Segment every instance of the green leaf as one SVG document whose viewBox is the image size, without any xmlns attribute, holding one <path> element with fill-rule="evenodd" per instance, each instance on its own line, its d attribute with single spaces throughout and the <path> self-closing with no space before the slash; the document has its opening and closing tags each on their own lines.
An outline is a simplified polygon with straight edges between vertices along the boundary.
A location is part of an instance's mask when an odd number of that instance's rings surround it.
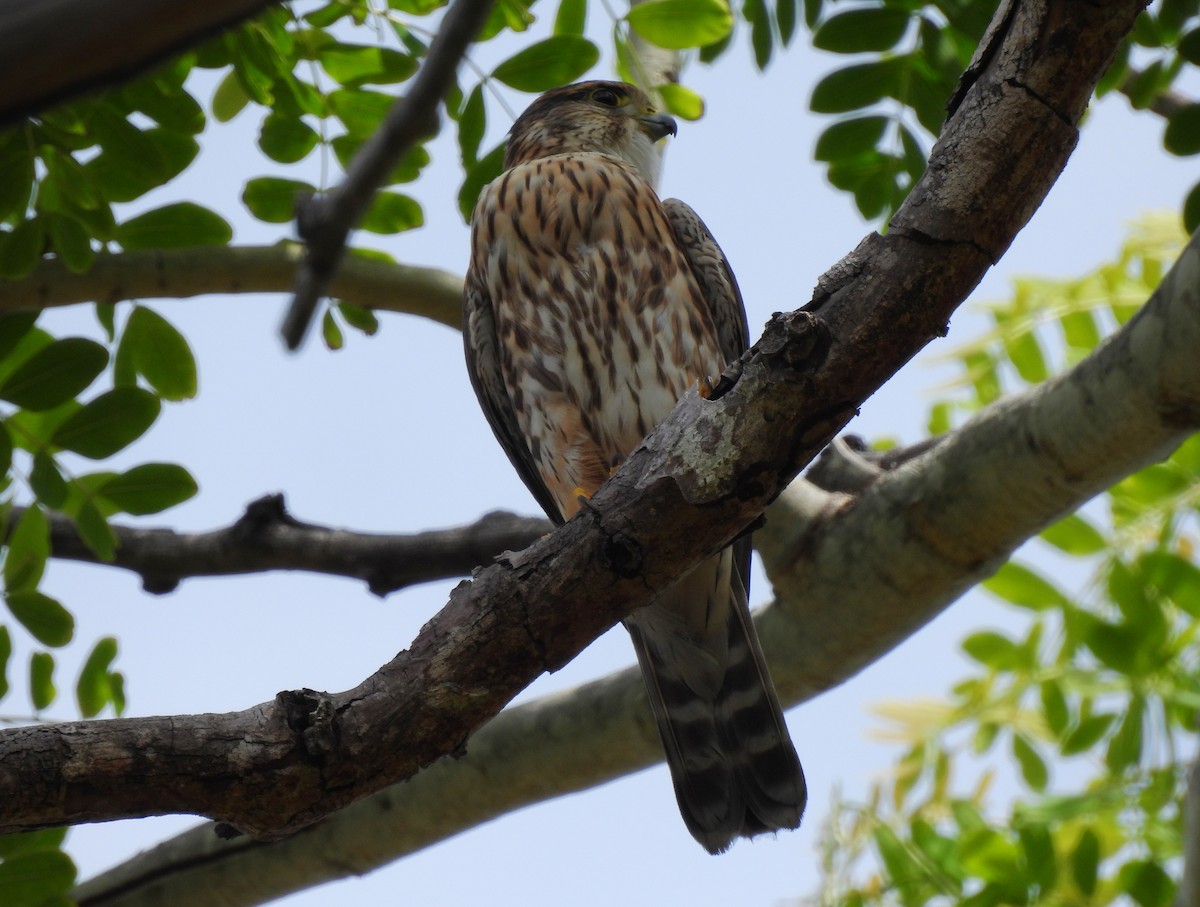
<svg viewBox="0 0 1200 907">
<path fill-rule="evenodd" d="M 1196 183 L 1189 192 L 1185 200 L 1183 210 L 1183 220 L 1186 231 L 1190 234 L 1200 228 L 1200 183 Z"/>
<path fill-rule="evenodd" d="M 814 48 L 840 53 L 881 52 L 893 48 L 904 35 L 910 21 L 910 14 L 902 8 L 877 7 L 847 11 L 834 15 L 821 24 L 812 37 Z"/>
<path fill-rule="evenodd" d="M 7 671 L 12 652 L 12 645 L 10 633 L 6 625 L 0 623 L 0 699 L 4 698 L 9 690 L 9 684 Z M 6 839 L 0 836 L 0 847 Z M 4 855 L 3 850 L 0 849 L 0 856 Z"/>
<path fill-rule="evenodd" d="M 483 188 L 502 173 L 505 146 L 501 144 L 489 152 L 469 170 L 458 195 L 459 210 L 466 222 L 470 222 L 472 210 Z"/>
<path fill-rule="evenodd" d="M 1018 832 L 1026 865 L 1032 878 L 1039 886 L 1044 893 L 1053 889 L 1057 878 L 1057 862 L 1055 854 L 1053 838 L 1044 824 L 1032 824 L 1019 827 Z"/>
<path fill-rule="evenodd" d="M 0 278 L 19 279 L 27 276 L 40 261 L 45 247 L 46 240 L 43 221 L 39 218 L 23 220 L 10 231 L 0 233 Z"/>
<path fill-rule="evenodd" d="M 259 177 L 248 181 L 243 191 L 242 201 L 255 217 L 267 223 L 286 223 L 294 219 L 298 195 L 303 194 L 316 193 L 315 187 L 306 182 L 270 177 Z"/>
<path fill-rule="evenodd" d="M 128 353 L 132 367 L 143 376 L 163 399 L 175 401 L 193 398 L 197 394 L 198 382 L 196 362 L 185 337 L 167 320 L 149 308 L 136 306 L 130 316 L 122 340 L 122 345 Z"/>
<path fill-rule="evenodd" d="M 770 62 L 773 50 L 773 39 L 770 15 L 764 0 L 744 0 L 743 7 L 743 15 L 751 26 L 751 44 L 754 52 L 756 65 L 760 70 L 764 70 Z"/>
<path fill-rule="evenodd" d="M 1021 379 L 1030 384 L 1040 383 L 1046 379 L 1048 371 L 1044 355 L 1036 335 L 1031 332 L 1024 332 L 1004 341 L 1004 348 L 1009 360 L 1016 369 Z"/>
<path fill-rule="evenodd" d="M 1092 524 L 1078 514 L 1071 514 L 1044 530 L 1040 534 L 1042 539 L 1065 553 L 1076 556 L 1088 556 L 1104 552 L 1107 547 L 1106 539 Z"/>
<path fill-rule="evenodd" d="M 814 88 L 810 101 L 810 109 L 816 113 L 842 113 L 855 111 L 875 103 L 899 91 L 898 65 L 892 60 L 883 60 L 844 67 L 823 77 Z"/>
<path fill-rule="evenodd" d="M 250 97 L 234 70 L 230 70 L 221 81 L 214 93 L 212 104 L 213 115 L 220 122 L 227 122 L 233 119 L 250 102 Z"/>
<path fill-rule="evenodd" d="M 1124 890 L 1142 907 L 1164 907 L 1172 903 L 1176 889 L 1176 883 L 1157 862 L 1150 860 L 1134 860 L 1122 866 L 1118 874 L 1118 885 Z"/>
<path fill-rule="evenodd" d="M 45 411 L 73 398 L 88 387 L 104 369 L 108 362 L 108 353 L 102 345 L 84 338 L 72 337 L 56 341 L 35 353 L 0 385 L 0 398 L 31 411 Z"/>
<path fill-rule="evenodd" d="M 782 45 L 787 48 L 795 34 L 797 22 L 797 0 L 777 0 L 776 9 L 776 20 Z"/>
<path fill-rule="evenodd" d="M 93 459 L 101 459 L 112 455 L 127 446 L 142 435 L 157 418 L 161 405 L 157 397 L 144 389 L 133 387 L 121 387 L 105 393 L 86 404 L 58 427 L 53 436 L 53 443 L 63 448 Z"/>
<path fill-rule="evenodd" d="M 35 175 L 34 155 L 25 142 L 11 140 L 0 145 L 0 222 L 13 214 L 24 215 L 31 199 Z"/>
<path fill-rule="evenodd" d="M 67 497 L 67 486 L 53 458 L 44 451 L 39 451 L 34 456 L 33 465 L 29 478 L 31 487 L 40 502 L 51 508 L 61 508 Z"/>
<path fill-rule="evenodd" d="M 30 695 L 35 711 L 42 711 L 50 705 L 56 697 L 57 691 L 53 681 L 53 674 L 55 663 L 52 655 L 44 652 L 37 652 L 32 655 L 30 661 Z"/>
<path fill-rule="evenodd" d="M 963 641 L 962 647 L 967 654 L 982 664 L 997 669 L 1010 669 L 1016 666 L 1020 661 L 1018 646 L 1002 634 L 991 631 L 982 631 L 971 634 Z"/>
<path fill-rule="evenodd" d="M 67 829 L 63 827 L 0 836 L 0 859 L 6 860 L 19 854 L 41 851 L 58 851 L 66 837 Z"/>
<path fill-rule="evenodd" d="M 1084 641 L 1092 651 L 1105 665 L 1122 674 L 1140 674 L 1142 666 L 1139 659 L 1139 650 L 1145 643 L 1140 632 L 1130 626 L 1094 619 L 1088 622 Z"/>
<path fill-rule="evenodd" d="M 573 81 L 593 67 L 599 61 L 599 50 L 590 40 L 576 35 L 556 35 L 538 42 L 524 49 L 501 63 L 492 72 L 493 77 L 515 89 L 528 92 L 541 92 Z"/>
<path fill-rule="evenodd" d="M 1111 773 L 1119 774 L 1128 768 L 1134 766 L 1140 761 L 1143 749 L 1143 719 L 1145 708 L 1144 698 L 1136 694 L 1131 699 L 1119 726 L 1110 740 L 1105 755 L 1105 763 Z"/>
<path fill-rule="evenodd" d="M 113 699 L 110 681 L 110 667 L 118 652 L 117 640 L 112 637 L 105 637 L 98 641 L 89 655 L 81 671 L 76 687 L 76 695 L 81 714 L 86 718 L 94 717 Z"/>
<path fill-rule="evenodd" d="M 42 644 L 51 647 L 62 647 L 71 641 L 74 629 L 74 620 L 71 614 L 56 600 L 38 591 L 27 590 L 23 591 L 10 591 L 6 596 L 8 608 L 15 618 Z"/>
<path fill-rule="evenodd" d="M 1200 104 L 1190 104 L 1177 112 L 1170 117 L 1163 138 L 1164 147 L 1171 153 L 1182 156 L 1193 155 L 1200 151 Z"/>
<path fill-rule="evenodd" d="M 631 8 L 626 17 L 632 28 L 651 43 L 667 49 L 683 49 L 701 47 L 721 40 L 732 32 L 734 21 L 732 10 L 726 0 L 651 0 Z"/>
<path fill-rule="evenodd" d="M 1055 680 L 1047 680 L 1040 685 L 1039 691 L 1043 712 L 1047 725 L 1054 734 L 1061 738 L 1068 727 L 1071 719 L 1070 709 L 1060 683 Z"/>
<path fill-rule="evenodd" d="M 1028 568 L 1010 561 L 1002 566 L 995 575 L 982 584 L 985 589 L 1005 600 L 1017 605 L 1034 610 L 1065 606 L 1070 601 L 1052 584 Z"/>
<path fill-rule="evenodd" d="M 317 132 L 301 119 L 276 113 L 272 113 L 264 119 L 259 135 L 258 143 L 263 152 L 271 159 L 280 163 L 295 163 L 306 157 L 317 145 L 320 137 Z"/>
<path fill-rule="evenodd" d="M 375 45 L 357 45 L 337 43 L 321 50 L 319 57 L 322 66 L 331 77 L 343 85 L 355 86 L 367 83 L 382 84 L 398 83 L 406 80 L 416 72 L 418 65 L 414 57 L 396 50 Z"/>
<path fill-rule="evenodd" d="M 199 490 L 195 480 L 185 468 L 176 464 L 160 463 L 150 463 L 135 467 L 105 483 L 100 489 L 99 494 L 124 512 L 135 515 L 146 515 L 160 512 L 189 499 Z"/>
<path fill-rule="evenodd" d="M 99 559 L 106 562 L 112 561 L 115 555 L 116 543 L 115 535 L 95 501 L 85 498 L 76 506 L 72 519 L 82 539 Z"/>
<path fill-rule="evenodd" d="M 486 127 L 486 114 L 482 91 L 483 87 L 481 83 L 475 87 L 468 97 L 458 119 L 458 139 L 461 156 L 465 165 L 469 166 L 477 160 L 478 152 Z"/>
<path fill-rule="evenodd" d="M 62 262 L 72 273 L 83 273 L 91 267 L 95 255 L 88 232 L 78 220 L 62 214 L 50 213 L 43 218 L 45 229 L 52 247 Z"/>
<path fill-rule="evenodd" d="M 12 314 L 0 316 L 0 360 L 7 359 L 25 337 L 30 336 L 38 317 L 38 312 Z M 23 358 L 13 365 L 20 365 Z M 47 343 L 51 342 L 48 338 Z"/>
<path fill-rule="evenodd" d="M 333 351 L 341 350 L 344 345 L 344 339 L 343 334 L 333 315 L 332 309 L 326 309 L 322 321 L 322 332 L 323 340 L 327 348 Z"/>
<path fill-rule="evenodd" d="M 361 89 L 340 89 L 329 94 L 329 102 L 334 112 L 346 127 L 350 134 L 361 139 L 367 138 L 377 131 L 381 122 L 390 109 L 394 100 L 392 96 L 378 92 Z"/>
<path fill-rule="evenodd" d="M 372 311 L 360 306 L 342 301 L 337 304 L 338 310 L 348 324 L 370 337 L 374 335 L 379 331 L 379 320 Z"/>
<path fill-rule="evenodd" d="M 10 593 L 36 588 L 43 574 L 50 549 L 49 532 L 49 522 L 44 512 L 38 506 L 30 506 L 24 511 L 8 539 L 8 548 L 3 567 L 3 577 L 6 590 Z"/>
<path fill-rule="evenodd" d="M 421 206 L 415 199 L 403 194 L 387 191 L 380 191 L 376 195 L 370 207 L 359 225 L 362 229 L 379 234 L 394 234 L 421 226 L 424 222 Z"/>
<path fill-rule="evenodd" d="M 561 0 L 555 18 L 554 35 L 583 35 L 585 30 L 587 9 L 587 0 Z"/>
<path fill-rule="evenodd" d="M 1082 719 L 1079 724 L 1067 737 L 1064 741 L 1061 749 L 1062 755 L 1067 756 L 1075 755 L 1091 749 L 1107 732 L 1117 716 L 1110 714 L 1098 714 Z"/>
<path fill-rule="evenodd" d="M 0 863 L 0 889 L 5 895 L 5 903 L 17 907 L 21 905 L 34 905 L 38 907 L 67 894 L 75 884 L 76 868 L 68 855 L 59 850 L 37 850 L 26 853 L 20 853 Z"/>
<path fill-rule="evenodd" d="M 206 245 L 218 245 L 228 243 L 232 237 L 232 228 L 221 216 L 210 210 L 192 202 L 180 202 L 149 211 L 119 225 L 115 237 L 125 250 L 159 248 L 176 248 Z"/>
<path fill-rule="evenodd" d="M 832 161 L 848 158 L 874 149 L 882 138 L 887 125 L 891 122 L 886 116 L 867 116 L 843 120 L 828 127 L 822 132 L 817 141 L 814 156 L 817 161 Z"/>
<path fill-rule="evenodd" d="M 677 83 L 667 83 L 658 87 L 658 91 L 668 112 L 686 120 L 693 121 L 703 116 L 705 107 L 703 97 L 695 91 Z"/>
<path fill-rule="evenodd" d="M 1154 551 L 1143 555 L 1138 562 L 1145 581 L 1191 617 L 1200 617 L 1200 568 L 1185 557 L 1164 551 Z"/>
<path fill-rule="evenodd" d="M 1012 739 L 1012 748 L 1013 754 L 1019 764 L 1022 776 L 1025 782 L 1032 790 L 1040 792 L 1044 790 L 1048 781 L 1048 771 L 1044 760 L 1028 738 L 1021 734 L 1015 733 Z"/>
<path fill-rule="evenodd" d="M 1182 36 L 1177 45 L 1176 50 L 1182 58 L 1193 65 L 1200 66 L 1200 28 L 1195 28 Z"/>
</svg>

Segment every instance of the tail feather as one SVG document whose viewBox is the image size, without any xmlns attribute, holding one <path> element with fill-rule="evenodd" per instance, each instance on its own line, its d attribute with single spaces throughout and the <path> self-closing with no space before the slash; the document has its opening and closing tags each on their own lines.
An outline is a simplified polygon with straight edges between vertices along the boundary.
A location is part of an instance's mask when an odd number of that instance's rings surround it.
<svg viewBox="0 0 1200 907">
<path fill-rule="evenodd" d="M 701 565 L 651 605 L 625 621 L 635 647 L 672 776 L 680 811 L 690 832 L 711 854 L 726 850 L 735 838 L 799 826 L 807 793 L 802 769 L 791 741 L 750 618 L 743 586 L 732 566 L 731 551 Z"/>
</svg>

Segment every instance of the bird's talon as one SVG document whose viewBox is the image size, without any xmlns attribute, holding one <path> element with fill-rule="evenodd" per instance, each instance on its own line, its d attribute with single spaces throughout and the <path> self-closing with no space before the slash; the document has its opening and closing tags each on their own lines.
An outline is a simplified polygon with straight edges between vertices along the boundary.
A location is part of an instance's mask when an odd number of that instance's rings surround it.
<svg viewBox="0 0 1200 907">
<path fill-rule="evenodd" d="M 708 400 L 710 398 L 714 390 L 716 383 L 711 376 L 705 375 L 699 378 L 698 383 L 698 392 L 701 398 Z"/>
</svg>

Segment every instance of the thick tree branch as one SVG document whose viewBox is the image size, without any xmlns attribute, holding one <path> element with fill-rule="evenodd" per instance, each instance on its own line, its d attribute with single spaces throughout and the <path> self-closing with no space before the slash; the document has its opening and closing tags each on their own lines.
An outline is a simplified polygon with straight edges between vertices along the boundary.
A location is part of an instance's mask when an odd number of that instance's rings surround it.
<svg viewBox="0 0 1200 907">
<path fill-rule="evenodd" d="M 25 279 L 4 282 L 4 294 L 0 298 L 0 312 L 34 311 L 79 303 L 112 302 L 144 298 L 179 298 L 218 293 L 287 292 L 294 284 L 296 269 L 304 257 L 303 247 L 293 242 L 266 246 L 209 246 L 168 250 L 146 250 L 97 253 L 93 265 L 84 273 L 73 273 L 58 259 L 43 260 Z M 370 308 L 416 315 L 459 329 L 461 324 L 462 277 L 439 269 L 396 264 L 351 253 L 343 261 L 329 287 L 329 295 Z"/>
<path fill-rule="evenodd" d="M 297 210 L 297 230 L 307 246 L 307 256 L 296 274 L 295 295 L 280 331 L 289 349 L 297 349 L 302 341 L 320 298 L 325 295 L 341 260 L 350 231 L 359 223 L 378 190 L 401 157 L 418 142 L 437 133 L 439 121 L 437 107 L 452 85 L 459 62 L 487 19 L 493 0 L 454 0 L 444 17 L 422 65 L 407 94 L 395 102 L 378 129 L 355 155 L 343 182 L 328 193 L 303 199 Z"/>
<path fill-rule="evenodd" d="M 992 406 L 919 457 L 876 477 L 857 498 L 820 491 L 806 481 L 795 482 L 772 506 L 756 537 L 778 598 L 759 615 L 760 632 L 782 700 L 791 706 L 844 681 L 930 619 L 968 587 L 988 574 L 1031 534 L 1084 503 L 1091 495 L 1167 452 L 1200 426 L 1200 374 L 1193 360 L 1200 341 L 1200 243 L 1195 238 L 1148 306 L 1089 358 L 1059 378 Z M 160 903 L 191 907 L 199 890 L 229 906 L 260 903 L 307 886 L 371 869 L 509 811 L 604 782 L 662 759 L 637 672 L 631 668 L 565 693 L 507 710 L 472 737 L 465 758 L 441 762 L 287 840 L 267 846 L 247 840 L 219 842 L 209 825 L 189 832 L 83 885 L 77 893 L 84 907 L 146 907 Z"/>
<path fill-rule="evenodd" d="M 97 89 L 131 77 L 272 5 L 275 0 L 209 0 L 205 3 L 180 3 L 175 0 L 122 0 L 116 3 L 101 3 L 94 0 L 6 0 L 0 7 L 0 57 L 5 75 L 0 81 L 0 127 L 77 94 Z"/>
<path fill-rule="evenodd" d="M 743 531 L 852 415 L 858 405 L 933 337 L 1037 207 L 1067 160 L 1091 92 L 1143 4 L 1129 0 L 1096 5 L 1028 2 L 1019 3 L 979 63 L 935 147 L 926 174 L 898 213 L 886 237 L 871 235 L 825 279 L 808 311 L 774 318 L 765 335 L 724 380 L 716 400 L 688 395 L 579 514 L 549 537 L 464 583 L 405 651 L 354 690 L 334 695 L 297 691 L 238 713 L 73 723 L 0 732 L 0 747 L 10 754 L 0 779 L 0 831 L 168 812 L 194 812 L 225 821 L 261 839 L 286 836 L 453 753 L 538 673 L 557 669 L 627 613 Z M 988 561 L 956 561 L 953 544 L 942 546 L 962 576 L 986 569 Z M 1196 401 L 1185 396 L 1178 401 L 1182 416 Z M 927 527 L 920 538 L 933 540 L 937 527 Z"/>
<path fill-rule="evenodd" d="M 183 578 L 205 576 L 221 576 L 281 570 L 309 571 L 363 579 L 373 593 L 382 596 L 410 585 L 469 574 L 473 568 L 505 550 L 519 550 L 553 528 L 548 520 L 499 512 L 487 514 L 471 525 L 405 535 L 359 533 L 301 522 L 286 513 L 282 495 L 269 495 L 250 504 L 242 517 L 226 528 L 187 535 L 170 529 L 113 525 L 118 547 L 113 561 L 103 563 L 79 536 L 70 519 L 60 514 L 50 514 L 52 556 L 59 558 L 114 566 L 140 574 L 145 590 L 152 593 L 172 592 Z M 14 526 L 23 508 L 15 508 L 10 524 Z"/>
</svg>

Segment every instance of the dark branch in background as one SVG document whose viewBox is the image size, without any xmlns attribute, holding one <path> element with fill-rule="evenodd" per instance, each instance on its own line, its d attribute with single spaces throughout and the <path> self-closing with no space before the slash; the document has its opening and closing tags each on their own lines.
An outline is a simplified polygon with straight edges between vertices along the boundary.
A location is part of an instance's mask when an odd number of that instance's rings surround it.
<svg viewBox="0 0 1200 907">
<path fill-rule="evenodd" d="M 1076 5 L 1064 16 L 1060 0 L 1022 0 L 978 58 L 925 170 L 884 237 L 873 233 L 825 279 L 807 310 L 775 316 L 720 398 L 704 400 L 689 393 L 577 516 L 552 534 L 459 585 L 407 649 L 353 690 L 331 695 L 301 689 L 236 713 L 76 722 L 0 731 L 0 750 L 22 753 L 0 772 L 0 832 L 174 812 L 205 814 L 259 838 L 284 837 L 453 753 L 539 674 L 560 668 L 603 632 L 742 532 L 836 434 L 864 400 L 932 339 L 943 334 L 948 319 L 1035 211 L 1061 172 L 1078 137 L 1077 126 L 1097 83 L 1145 3 L 1141 0 Z M 137 768 L 139 784 L 128 784 L 130 767 Z"/>
<path fill-rule="evenodd" d="M 364 580 L 374 594 L 381 596 L 420 583 L 466 576 L 479 565 L 487 565 L 504 552 L 521 550 L 554 529 L 549 520 L 495 511 L 468 525 L 413 534 L 370 534 L 301 522 L 286 512 L 283 495 L 275 494 L 251 502 L 243 516 L 227 527 L 200 533 L 181 533 L 167 528 L 146 528 L 112 524 L 118 543 L 114 561 L 102 562 L 80 538 L 69 517 L 50 513 L 52 557 L 118 567 L 139 574 L 146 592 L 161 594 L 173 591 L 183 579 L 288 570 L 320 573 Z M 836 439 L 809 472 L 808 479 L 827 491 L 859 492 L 888 470 L 919 455 L 932 445 L 928 442 L 884 452 L 872 450 L 857 435 Z M 9 525 L 16 525 L 24 508 L 15 508 Z"/>
<path fill-rule="evenodd" d="M 553 528 L 548 520 L 494 511 L 470 525 L 407 535 L 365 534 L 300 522 L 286 512 L 282 495 L 269 495 L 250 504 L 242 517 L 226 528 L 188 535 L 169 529 L 112 525 L 118 542 L 114 561 L 102 563 L 83 542 L 69 519 L 57 513 L 50 516 L 52 557 L 116 566 L 140 574 L 146 592 L 169 593 L 185 578 L 253 573 L 275 570 L 300 570 L 363 579 L 373 593 L 382 596 L 406 586 L 465 575 L 505 550 L 520 550 Z M 16 508 L 9 524 L 14 526 L 23 508 Z"/>
<path fill-rule="evenodd" d="M 4 0 L 0 7 L 0 127 L 76 95 L 95 90 L 129 78 L 251 16 L 278 0 L 207 0 L 203 3 L 181 3 L 176 0 L 121 0 L 107 3 L 94 0 Z"/>
<path fill-rule="evenodd" d="M 298 233 L 309 251 L 296 276 L 295 295 L 280 331 L 289 349 L 299 348 L 320 299 L 324 296 L 343 255 L 349 233 L 367 211 L 376 192 L 403 155 L 419 141 L 437 134 L 439 123 L 437 107 L 452 85 L 460 59 L 485 23 L 492 6 L 492 0 L 455 0 L 448 10 L 408 93 L 395 102 L 377 132 L 363 145 L 351 163 L 344 181 L 326 194 L 306 198 L 297 205 Z"/>
</svg>

